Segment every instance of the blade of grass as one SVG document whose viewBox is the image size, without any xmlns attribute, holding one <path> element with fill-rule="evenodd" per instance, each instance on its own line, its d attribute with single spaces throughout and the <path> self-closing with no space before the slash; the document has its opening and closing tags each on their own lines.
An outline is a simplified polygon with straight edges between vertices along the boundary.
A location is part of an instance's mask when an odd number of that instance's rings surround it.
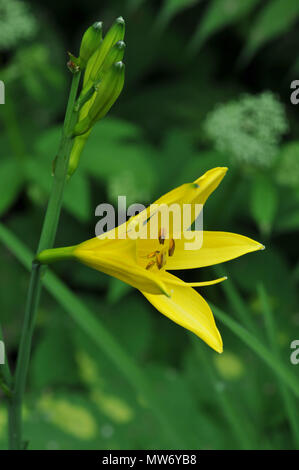
<svg viewBox="0 0 299 470">
<path fill-rule="evenodd" d="M 228 301 L 242 325 L 246 327 L 253 335 L 263 342 L 264 339 L 262 335 L 262 331 L 258 324 L 253 320 L 251 312 L 247 305 L 244 301 L 233 281 L 228 277 L 227 281 L 221 284 L 220 288 L 221 287 Z M 255 390 L 255 395 L 256 405 L 258 402 L 261 407 L 262 405 L 261 394 L 259 393 L 260 387 L 260 382 L 261 378 L 256 368 L 251 368 L 247 373 L 251 375 L 251 380 L 254 386 L 251 391 L 251 397 Z M 219 265 L 214 267 L 216 274 L 221 277 L 227 275 L 227 274 L 221 265 Z"/>
<path fill-rule="evenodd" d="M 266 330 L 268 337 L 269 343 L 276 357 L 280 359 L 280 353 L 277 341 L 277 332 L 274 317 L 271 309 L 269 304 L 268 297 L 266 290 L 263 284 L 258 285 L 258 293 L 261 303 L 263 310 Z M 299 449 L 299 417 L 298 408 L 295 402 L 294 398 L 284 384 L 279 380 L 278 382 L 284 405 L 289 421 L 293 436 L 295 447 Z"/>
<path fill-rule="evenodd" d="M 256 334 L 256 328 L 253 321 L 249 311 L 238 291 L 235 287 L 232 281 L 228 278 L 225 282 L 221 283 L 221 287 L 225 294 L 228 300 L 232 306 L 235 312 L 238 316 L 241 323 L 247 327 L 250 331 Z M 226 276 L 226 273 L 222 266 L 215 266 L 214 269 L 217 275 L 217 276 L 221 277 Z"/>
<path fill-rule="evenodd" d="M 205 368 L 207 374 L 212 388 L 215 392 L 216 398 L 215 402 L 219 407 L 222 413 L 230 426 L 236 440 L 239 444 L 241 449 L 247 450 L 256 448 L 254 437 L 254 433 L 252 429 L 249 429 L 249 421 L 239 409 L 237 410 L 229 395 L 225 390 L 217 391 L 217 385 L 221 381 L 204 348 L 205 346 L 198 341 L 198 338 L 192 335 L 191 339 L 193 344 L 194 350 L 200 361 L 201 366 Z"/>
<path fill-rule="evenodd" d="M 111 360 L 136 391 L 144 397 L 149 406 L 152 410 L 165 433 L 170 438 L 171 448 L 186 448 L 190 447 L 190 442 L 186 442 L 186 438 L 177 428 L 172 416 L 166 415 L 163 405 L 151 387 L 151 385 L 142 371 L 134 361 L 122 348 L 114 337 L 76 296 L 58 277 L 48 270 L 43 279 L 43 283 L 46 288 L 53 296 L 65 309 L 77 324 Z M 21 241 L 0 223 L 0 238 L 5 245 L 9 248 L 16 257 L 27 269 L 31 269 L 31 262 L 33 255 Z M 195 436 L 194 441 L 194 446 L 196 441 Z M 197 443 L 195 448 L 199 448 Z"/>
<path fill-rule="evenodd" d="M 274 356 L 272 351 L 268 349 L 252 334 L 216 306 L 210 304 L 211 307 L 216 318 L 217 318 L 238 337 L 251 349 L 266 363 L 294 394 L 295 396 L 299 398 L 299 381 L 296 376 L 291 373 L 284 365 L 282 361 Z"/>
</svg>

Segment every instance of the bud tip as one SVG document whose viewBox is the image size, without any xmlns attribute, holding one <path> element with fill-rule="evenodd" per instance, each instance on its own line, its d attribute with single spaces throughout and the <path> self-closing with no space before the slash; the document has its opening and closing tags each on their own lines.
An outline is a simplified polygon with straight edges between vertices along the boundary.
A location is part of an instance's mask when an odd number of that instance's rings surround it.
<svg viewBox="0 0 299 470">
<path fill-rule="evenodd" d="M 120 70 L 124 67 L 124 63 L 121 61 L 117 61 L 119 62 L 115 62 L 114 66 L 116 69 L 120 69 Z"/>
<path fill-rule="evenodd" d="M 99 21 L 97 23 L 96 21 L 93 25 L 93 28 L 96 30 L 102 30 L 103 24 L 103 22 Z"/>
<path fill-rule="evenodd" d="M 116 43 L 116 44 L 118 48 L 119 50 L 120 48 L 120 50 L 125 48 L 126 45 L 124 41 L 121 40 Z"/>
<path fill-rule="evenodd" d="M 124 18 L 121 16 L 117 18 L 116 21 L 116 22 L 120 24 L 124 24 L 125 22 Z"/>
</svg>

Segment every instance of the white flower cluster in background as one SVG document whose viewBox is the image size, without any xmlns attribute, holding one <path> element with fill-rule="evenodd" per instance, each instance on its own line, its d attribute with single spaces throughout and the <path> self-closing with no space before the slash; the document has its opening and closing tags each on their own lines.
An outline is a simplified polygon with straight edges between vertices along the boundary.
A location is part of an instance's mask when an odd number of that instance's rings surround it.
<svg viewBox="0 0 299 470">
<path fill-rule="evenodd" d="M 19 41 L 32 38 L 37 30 L 37 23 L 34 17 L 29 10 L 27 5 L 23 2 L 16 0 L 0 0 L 0 49 L 8 49 L 13 47 L 19 43 Z"/>
<path fill-rule="evenodd" d="M 223 104 L 218 105 L 215 110 L 209 113 L 204 124 L 204 130 L 213 143 L 216 149 L 229 154 L 233 163 L 246 164 L 252 166 L 260 166 L 267 167 L 271 166 L 279 150 L 279 144 L 283 135 L 288 129 L 288 125 L 285 113 L 284 107 L 272 92 L 267 91 L 257 95 L 244 95 L 238 100 Z"/>
</svg>

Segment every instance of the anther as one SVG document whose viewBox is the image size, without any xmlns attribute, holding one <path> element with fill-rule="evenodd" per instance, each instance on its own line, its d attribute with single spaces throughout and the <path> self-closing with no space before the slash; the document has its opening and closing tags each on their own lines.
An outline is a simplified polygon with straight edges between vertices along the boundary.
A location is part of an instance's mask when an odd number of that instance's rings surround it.
<svg viewBox="0 0 299 470">
<path fill-rule="evenodd" d="M 159 270 L 166 264 L 166 260 L 165 253 L 163 252 L 156 254 L 156 260 L 157 266 Z"/>
<path fill-rule="evenodd" d="M 169 247 L 168 252 L 169 256 L 173 256 L 175 249 L 175 243 L 174 239 L 170 239 L 169 243 Z"/>
<path fill-rule="evenodd" d="M 153 266 L 155 265 L 155 260 L 154 262 L 153 260 L 149 262 L 146 267 L 146 270 L 148 270 Z"/>
<path fill-rule="evenodd" d="M 165 233 L 164 229 L 160 229 L 159 231 L 158 240 L 159 238 L 159 243 L 163 245 L 165 241 Z"/>
<path fill-rule="evenodd" d="M 157 250 L 147 255 L 147 258 L 152 258 L 156 256 L 156 254 L 157 254 L 161 253 Z"/>
</svg>

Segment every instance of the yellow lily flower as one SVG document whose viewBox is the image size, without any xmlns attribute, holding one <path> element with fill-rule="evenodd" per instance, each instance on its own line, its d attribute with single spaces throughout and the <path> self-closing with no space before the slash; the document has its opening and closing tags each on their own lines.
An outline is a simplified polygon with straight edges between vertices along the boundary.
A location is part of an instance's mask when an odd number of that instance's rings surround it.
<svg viewBox="0 0 299 470">
<path fill-rule="evenodd" d="M 193 332 L 217 352 L 221 353 L 223 349 L 221 336 L 216 326 L 212 312 L 208 304 L 194 288 L 219 283 L 227 278 L 222 278 L 205 282 L 186 283 L 167 271 L 204 267 L 218 264 L 257 250 L 264 249 L 263 245 L 247 237 L 233 233 L 208 231 L 198 232 L 189 232 L 202 239 L 202 245 L 198 250 L 185 249 L 187 234 L 184 230 L 179 238 L 164 238 L 161 231 L 163 227 L 159 228 L 158 236 L 154 239 L 150 238 L 135 238 L 125 237 L 132 229 L 132 222 L 141 225 L 147 225 L 151 207 L 149 207 L 127 222 L 100 236 L 86 241 L 74 247 L 56 249 L 69 251 L 64 257 L 72 257 L 88 266 L 120 279 L 138 289 L 156 309 L 176 323 Z M 190 204 L 194 208 L 193 221 L 196 216 L 196 204 L 204 204 L 209 196 L 217 187 L 225 175 L 227 168 L 219 167 L 208 171 L 202 176 L 192 183 L 182 185 L 169 192 L 156 201 L 157 205 L 165 204 L 169 206 L 175 203 L 179 205 Z M 37 256 L 40 262 L 49 262 L 46 251 Z"/>
</svg>

